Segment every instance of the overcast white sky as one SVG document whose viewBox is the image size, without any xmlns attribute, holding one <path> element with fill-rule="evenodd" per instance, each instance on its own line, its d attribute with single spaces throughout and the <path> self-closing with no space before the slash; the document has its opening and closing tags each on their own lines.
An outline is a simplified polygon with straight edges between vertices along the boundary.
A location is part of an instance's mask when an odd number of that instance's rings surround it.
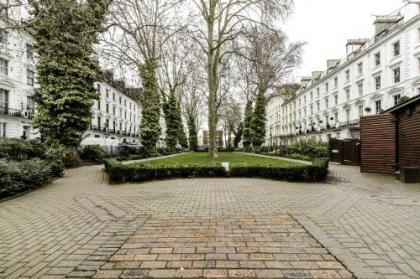
<svg viewBox="0 0 420 279">
<path fill-rule="evenodd" d="M 364 38 L 368 38 L 372 37 L 374 32 L 373 23 L 374 19 L 373 15 L 383 15 L 391 13 L 404 5 L 403 0 L 295 0 L 295 12 L 287 21 L 283 28 L 286 32 L 291 40 L 296 41 L 304 41 L 307 43 L 304 48 L 303 63 L 300 68 L 296 70 L 294 80 L 299 81 L 301 76 L 309 75 L 313 71 L 326 69 L 326 59 L 342 58 L 346 55 L 345 46 L 347 39 Z"/>
</svg>

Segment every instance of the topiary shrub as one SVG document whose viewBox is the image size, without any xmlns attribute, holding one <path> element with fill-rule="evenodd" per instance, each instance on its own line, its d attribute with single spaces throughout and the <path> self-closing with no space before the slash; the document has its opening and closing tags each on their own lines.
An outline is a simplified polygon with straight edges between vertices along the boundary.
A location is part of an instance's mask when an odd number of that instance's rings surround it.
<svg viewBox="0 0 420 279">
<path fill-rule="evenodd" d="M 80 157 L 84 160 L 93 162 L 102 163 L 106 157 L 108 157 L 107 153 L 104 151 L 100 145 L 87 145 L 83 147 L 80 153 Z"/>
</svg>

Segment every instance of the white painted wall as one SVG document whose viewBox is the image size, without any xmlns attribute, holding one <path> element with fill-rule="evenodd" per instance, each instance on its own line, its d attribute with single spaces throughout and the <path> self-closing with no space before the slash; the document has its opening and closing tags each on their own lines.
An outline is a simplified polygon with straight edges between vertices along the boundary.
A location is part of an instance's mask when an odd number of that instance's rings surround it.
<svg viewBox="0 0 420 279">
<path fill-rule="evenodd" d="M 0 104 L 0 136 L 4 136 L 14 138 L 20 138 L 25 132 L 28 137 L 32 138 L 36 136 L 35 132 L 30 132 L 30 120 L 26 117 L 16 116 L 21 113 L 27 115 L 26 111 L 28 108 L 28 97 L 32 97 L 34 92 L 34 86 L 28 84 L 27 75 L 27 70 L 33 71 L 34 67 L 34 60 L 28 58 L 28 50 L 33 43 L 31 36 L 23 30 L 14 30 L 6 29 L 5 14 L 0 15 L 0 28 L 7 31 L 3 34 L 6 38 L 0 44 L 0 59 L 4 59 L 8 63 L 7 74 L 0 73 L 0 90 L 7 90 L 8 102 Z M 20 21 L 20 7 L 13 7 L 8 12 L 9 18 Z"/>
<path fill-rule="evenodd" d="M 381 101 L 383 111 L 394 106 L 394 96 L 398 95 L 412 97 L 420 93 L 420 18 L 418 6 L 413 4 L 405 7 L 400 12 L 405 16 L 402 26 L 390 33 L 385 37 L 378 41 L 373 38 L 361 48 L 361 52 L 349 56 L 341 60 L 340 64 L 333 70 L 324 72 L 319 80 L 313 79 L 307 86 L 301 87 L 294 98 L 287 100 L 276 98 L 270 100 L 267 106 L 267 144 L 270 144 L 270 132 L 273 138 L 280 136 L 289 136 L 288 143 L 292 142 L 299 138 L 306 138 L 311 137 L 326 141 L 329 137 L 345 139 L 351 137 L 347 124 L 348 120 L 352 123 L 358 123 L 360 117 L 358 112 L 359 106 L 363 106 L 363 115 L 370 115 L 375 113 L 375 102 Z M 401 68 L 401 81 L 397 83 L 394 82 L 393 68 Z M 393 44 L 400 41 L 401 54 L 395 57 Z M 340 129 L 320 131 L 321 128 L 326 128 L 327 118 L 330 126 L 341 125 Z M 380 66 L 375 66 L 375 56 L 377 52 L 381 52 L 381 62 Z M 375 77 L 381 75 L 381 88 L 376 90 Z M 306 133 L 313 123 L 316 133 Z M 363 93 L 359 95 L 358 84 L 363 84 Z M 295 127 L 302 127 L 304 134 L 298 135 L 299 130 Z M 359 74 L 359 63 L 363 64 L 363 72 Z M 346 71 L 350 71 L 350 80 L 346 80 Z M 350 89 L 350 97 L 346 97 L 346 89 Z M 347 109 L 350 109 L 350 116 L 347 120 Z M 337 112 L 338 120 L 330 120 L 331 117 L 335 118 Z M 335 87 L 335 78 L 339 80 Z M 311 104 L 314 110 L 311 114 Z M 316 107 L 319 102 L 319 111 Z M 365 109 L 370 108 L 370 113 Z M 334 102 L 337 95 L 337 103 Z M 328 92 L 326 87 L 328 82 Z"/>
</svg>

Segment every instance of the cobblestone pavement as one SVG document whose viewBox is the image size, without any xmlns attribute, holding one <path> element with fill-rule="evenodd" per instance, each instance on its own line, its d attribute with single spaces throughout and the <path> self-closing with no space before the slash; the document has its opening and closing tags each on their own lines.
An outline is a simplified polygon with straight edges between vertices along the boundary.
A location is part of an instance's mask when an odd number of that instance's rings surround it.
<svg viewBox="0 0 420 279">
<path fill-rule="evenodd" d="M 192 179 L 159 181 L 141 184 L 109 185 L 99 166 L 92 166 L 69 170 L 64 177 L 41 189 L 10 200 L 0 202 L 0 278 L 141 278 L 146 276 L 189 277 L 250 277 L 337 278 L 351 276 L 336 259 L 357 278 L 420 278 L 420 184 L 404 185 L 390 177 L 362 174 L 354 167 L 332 165 L 330 177 L 327 183 L 304 184 L 255 179 Z"/>
</svg>

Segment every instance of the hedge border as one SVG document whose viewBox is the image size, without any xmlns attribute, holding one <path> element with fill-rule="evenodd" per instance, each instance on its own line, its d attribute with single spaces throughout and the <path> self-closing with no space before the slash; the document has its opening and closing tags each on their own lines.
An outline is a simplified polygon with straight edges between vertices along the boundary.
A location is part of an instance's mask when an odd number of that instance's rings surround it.
<svg viewBox="0 0 420 279">
<path fill-rule="evenodd" d="M 325 180 L 328 173 L 328 167 L 329 163 L 328 159 L 317 159 L 310 165 L 306 165 L 291 167 L 282 167 L 238 165 L 232 166 L 229 171 L 219 165 L 186 165 L 170 166 L 160 165 L 134 164 L 125 165 L 116 160 L 105 160 L 105 171 L 109 174 L 110 182 L 114 183 L 139 182 L 162 179 L 177 178 L 210 177 L 243 177 L 264 178 L 276 180 L 283 180 L 293 182 L 319 182 Z"/>
</svg>

